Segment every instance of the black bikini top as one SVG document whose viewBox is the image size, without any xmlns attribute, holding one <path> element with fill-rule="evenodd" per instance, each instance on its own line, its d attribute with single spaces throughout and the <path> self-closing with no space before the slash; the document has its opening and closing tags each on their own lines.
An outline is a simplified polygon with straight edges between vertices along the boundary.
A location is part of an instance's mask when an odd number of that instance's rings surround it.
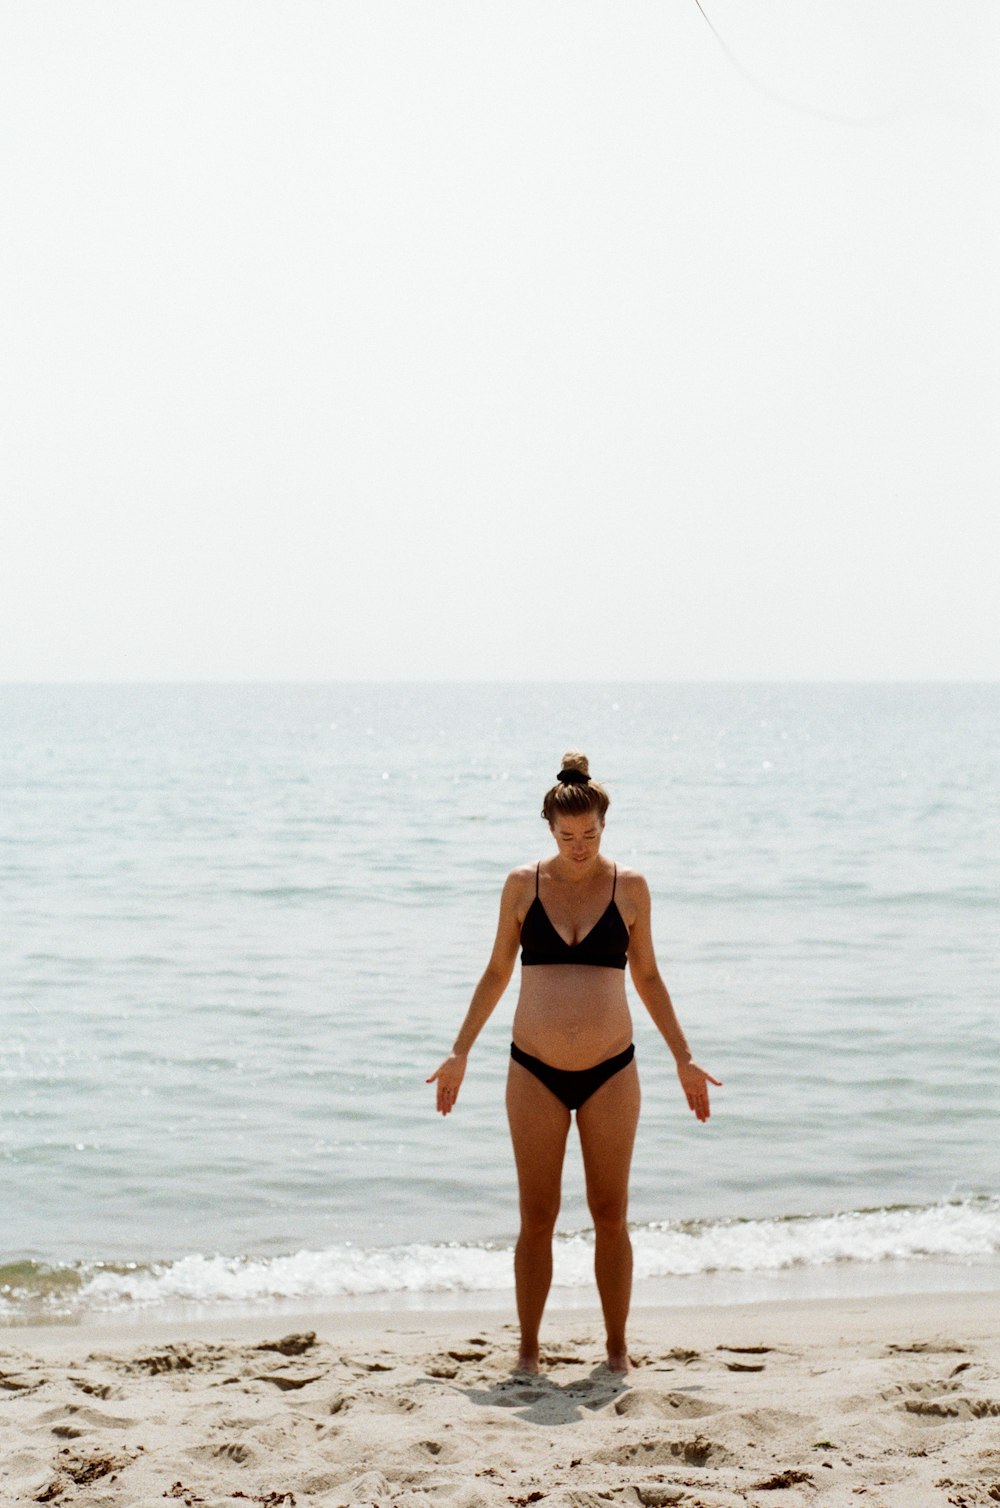
<svg viewBox="0 0 1000 1508">
<path fill-rule="evenodd" d="M 538 893 L 539 867 L 536 865 L 536 894 L 521 926 L 521 963 L 528 966 L 539 965 L 578 964 L 625 969 L 629 933 L 615 901 L 617 870 L 615 865 L 612 895 L 606 910 L 586 935 L 575 944 L 567 943 L 555 929 L 545 910 Z"/>
</svg>

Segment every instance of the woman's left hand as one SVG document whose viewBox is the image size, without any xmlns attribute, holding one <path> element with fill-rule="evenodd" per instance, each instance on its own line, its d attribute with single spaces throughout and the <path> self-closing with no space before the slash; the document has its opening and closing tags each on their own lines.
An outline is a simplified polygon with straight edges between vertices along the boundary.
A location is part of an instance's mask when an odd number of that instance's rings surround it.
<svg viewBox="0 0 1000 1508">
<path fill-rule="evenodd" d="M 447 1115 L 454 1109 L 467 1066 L 467 1055 L 453 1052 L 425 1082 L 437 1084 L 436 1108 L 443 1115 Z"/>
<path fill-rule="evenodd" d="M 700 1122 L 708 1121 L 710 1114 L 708 1083 L 721 1088 L 721 1083 L 692 1061 L 677 1066 L 678 1075 L 690 1108 Z"/>
</svg>

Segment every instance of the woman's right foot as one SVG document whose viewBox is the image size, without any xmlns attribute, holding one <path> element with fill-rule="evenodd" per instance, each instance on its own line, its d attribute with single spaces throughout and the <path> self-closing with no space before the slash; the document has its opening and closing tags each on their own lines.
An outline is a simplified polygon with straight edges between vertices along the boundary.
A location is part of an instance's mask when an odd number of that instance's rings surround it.
<svg viewBox="0 0 1000 1508">
<path fill-rule="evenodd" d="M 537 1375 L 540 1371 L 540 1355 L 538 1351 L 528 1351 L 521 1349 L 514 1371 Z"/>
</svg>

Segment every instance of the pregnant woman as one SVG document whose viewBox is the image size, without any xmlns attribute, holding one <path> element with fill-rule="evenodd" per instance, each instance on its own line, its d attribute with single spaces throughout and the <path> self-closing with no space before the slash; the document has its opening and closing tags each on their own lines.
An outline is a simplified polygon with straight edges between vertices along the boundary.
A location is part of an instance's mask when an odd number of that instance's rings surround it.
<svg viewBox="0 0 1000 1508">
<path fill-rule="evenodd" d="M 503 994 L 521 946 L 521 985 L 514 1020 L 506 1099 L 520 1192 L 520 1232 L 515 1251 L 515 1278 L 521 1338 L 518 1368 L 539 1371 L 539 1328 L 552 1277 L 552 1240 L 560 1203 L 562 1167 L 573 1111 L 580 1138 L 588 1202 L 595 1229 L 595 1274 L 605 1319 L 608 1368 L 621 1373 L 629 1369 L 625 1333 L 631 1293 L 632 1253 L 627 1224 L 628 1177 L 641 1099 L 624 980 L 626 963 L 639 996 L 673 1054 L 686 1100 L 700 1122 L 709 1118 L 708 1084 L 720 1084 L 694 1063 L 653 954 L 649 888 L 640 873 L 620 867 L 600 852 L 609 798 L 603 787 L 590 779 L 588 761 L 583 754 L 566 753 L 556 784 L 546 793 L 541 811 L 556 841 L 556 855 L 510 872 L 503 888 L 495 945 L 451 1052 L 427 1082 L 437 1084 L 437 1109 L 446 1116 L 455 1106 L 472 1045 Z"/>
</svg>

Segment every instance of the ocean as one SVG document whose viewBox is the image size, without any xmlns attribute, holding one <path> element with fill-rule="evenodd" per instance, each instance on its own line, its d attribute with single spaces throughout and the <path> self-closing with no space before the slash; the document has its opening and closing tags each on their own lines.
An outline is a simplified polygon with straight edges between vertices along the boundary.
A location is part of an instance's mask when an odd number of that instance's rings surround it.
<svg viewBox="0 0 1000 1508">
<path fill-rule="evenodd" d="M 652 888 L 657 956 L 697 1060 L 723 1082 L 705 1126 L 688 1113 L 669 1057 L 629 983 L 643 1100 L 630 1207 L 639 1299 L 678 1303 L 946 1287 L 1000 1290 L 1000 998 L 1000 685 L 533 684 L 9 685 L 0 688 L 0 1323 L 359 1306 L 511 1305 L 516 1188 L 502 1101 L 518 972 L 475 1048 L 457 1112 L 438 1118 L 425 1079 L 446 1053 L 489 953 L 504 874 L 552 850 L 538 807 L 566 748 L 582 748 L 612 795 L 603 852 L 644 872 Z M 552 1303 L 596 1304 L 579 1150 L 570 1140 Z"/>
</svg>

